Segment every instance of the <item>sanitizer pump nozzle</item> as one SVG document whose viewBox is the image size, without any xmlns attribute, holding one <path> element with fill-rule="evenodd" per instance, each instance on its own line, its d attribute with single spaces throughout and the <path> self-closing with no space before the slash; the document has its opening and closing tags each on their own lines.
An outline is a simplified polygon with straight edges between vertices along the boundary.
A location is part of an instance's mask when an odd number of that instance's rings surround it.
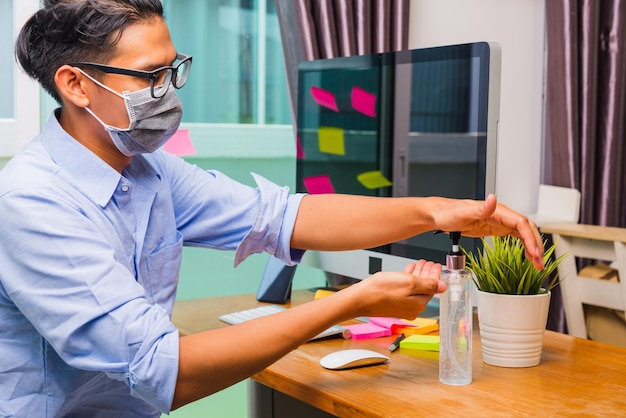
<svg viewBox="0 0 626 418">
<path fill-rule="evenodd" d="M 452 241 L 452 250 L 446 257 L 446 270 L 443 271 L 447 273 L 454 272 L 459 272 L 465 270 L 465 264 L 466 260 L 465 255 L 460 251 L 459 242 L 461 236 L 460 232 L 451 232 L 450 237 Z M 456 302 L 460 300 L 463 288 L 461 280 L 448 281 L 448 290 L 450 293 L 450 297 L 451 301 Z M 446 274 L 448 278 L 450 277 Z"/>
<path fill-rule="evenodd" d="M 442 272 L 442 280 L 446 282 L 448 289 L 440 295 L 440 347 L 439 378 L 442 383 L 452 385 L 465 385 L 471 383 L 472 379 L 472 306 L 470 296 L 471 273 L 465 269 L 465 256 L 459 246 L 461 232 L 451 232 L 450 237 L 452 241 L 452 250 L 446 257 L 446 267 Z"/>
</svg>

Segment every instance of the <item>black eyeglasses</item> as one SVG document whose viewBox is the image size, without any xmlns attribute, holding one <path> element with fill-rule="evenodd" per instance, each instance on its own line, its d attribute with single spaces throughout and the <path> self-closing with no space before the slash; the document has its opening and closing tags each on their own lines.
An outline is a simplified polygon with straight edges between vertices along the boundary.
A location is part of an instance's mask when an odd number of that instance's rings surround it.
<svg viewBox="0 0 626 418">
<path fill-rule="evenodd" d="M 178 89 L 182 88 L 187 81 L 192 62 L 192 56 L 182 54 L 178 54 L 177 59 L 179 62 L 172 66 L 165 66 L 152 71 L 147 71 L 135 70 L 88 62 L 80 62 L 69 64 L 73 66 L 83 66 L 90 67 L 105 73 L 126 75 L 146 79 L 150 81 L 151 93 L 152 97 L 157 98 L 163 97 L 171 84 Z"/>
</svg>

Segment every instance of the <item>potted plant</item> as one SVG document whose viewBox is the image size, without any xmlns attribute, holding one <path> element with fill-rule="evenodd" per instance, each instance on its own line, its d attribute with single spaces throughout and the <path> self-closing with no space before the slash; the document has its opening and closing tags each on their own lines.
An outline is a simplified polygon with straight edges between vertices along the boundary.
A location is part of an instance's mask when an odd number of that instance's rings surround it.
<svg viewBox="0 0 626 418">
<path fill-rule="evenodd" d="M 524 247 L 520 239 L 510 236 L 492 238 L 492 245 L 482 238 L 483 249 L 475 254 L 463 250 L 467 258 L 467 269 L 471 271 L 477 288 L 477 302 L 483 361 L 488 364 L 506 367 L 530 367 L 540 363 L 544 332 L 546 327 L 551 291 L 560 281 L 557 272 L 557 266 L 570 254 L 565 254 L 557 258 L 552 257 L 556 246 L 555 243 L 546 249 L 544 255 L 544 270 L 537 270 L 529 259 L 524 256 Z"/>
</svg>

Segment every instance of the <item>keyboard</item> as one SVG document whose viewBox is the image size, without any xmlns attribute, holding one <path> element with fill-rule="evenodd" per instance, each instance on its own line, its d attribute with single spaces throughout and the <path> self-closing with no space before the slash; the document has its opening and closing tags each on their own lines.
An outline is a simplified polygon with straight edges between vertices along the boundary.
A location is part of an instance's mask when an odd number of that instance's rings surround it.
<svg viewBox="0 0 626 418">
<path fill-rule="evenodd" d="M 221 315 L 219 319 L 224 322 L 233 325 L 238 324 L 253 319 L 277 313 L 287 309 L 277 305 L 264 305 L 253 308 Z M 311 339 L 310 341 L 331 337 L 341 337 L 347 339 L 351 337 L 351 332 L 346 328 L 336 325 L 330 327 Z"/>
</svg>

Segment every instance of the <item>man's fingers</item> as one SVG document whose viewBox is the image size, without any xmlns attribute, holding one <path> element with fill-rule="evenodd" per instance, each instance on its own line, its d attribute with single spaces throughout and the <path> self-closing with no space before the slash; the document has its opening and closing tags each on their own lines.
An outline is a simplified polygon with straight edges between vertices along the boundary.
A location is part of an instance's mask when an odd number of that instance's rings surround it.
<svg viewBox="0 0 626 418">
<path fill-rule="evenodd" d="M 438 293 L 445 290 L 445 283 L 442 290 L 441 280 L 440 282 L 441 272 L 442 268 L 440 264 L 430 261 L 420 260 L 415 264 L 415 268 L 412 274 L 423 279 L 429 279 L 437 281 L 437 289 L 432 290 Z M 419 293 L 424 290 L 420 288 L 415 290 Z M 424 282 L 418 282 L 418 287 L 421 283 L 423 286 Z"/>
</svg>

